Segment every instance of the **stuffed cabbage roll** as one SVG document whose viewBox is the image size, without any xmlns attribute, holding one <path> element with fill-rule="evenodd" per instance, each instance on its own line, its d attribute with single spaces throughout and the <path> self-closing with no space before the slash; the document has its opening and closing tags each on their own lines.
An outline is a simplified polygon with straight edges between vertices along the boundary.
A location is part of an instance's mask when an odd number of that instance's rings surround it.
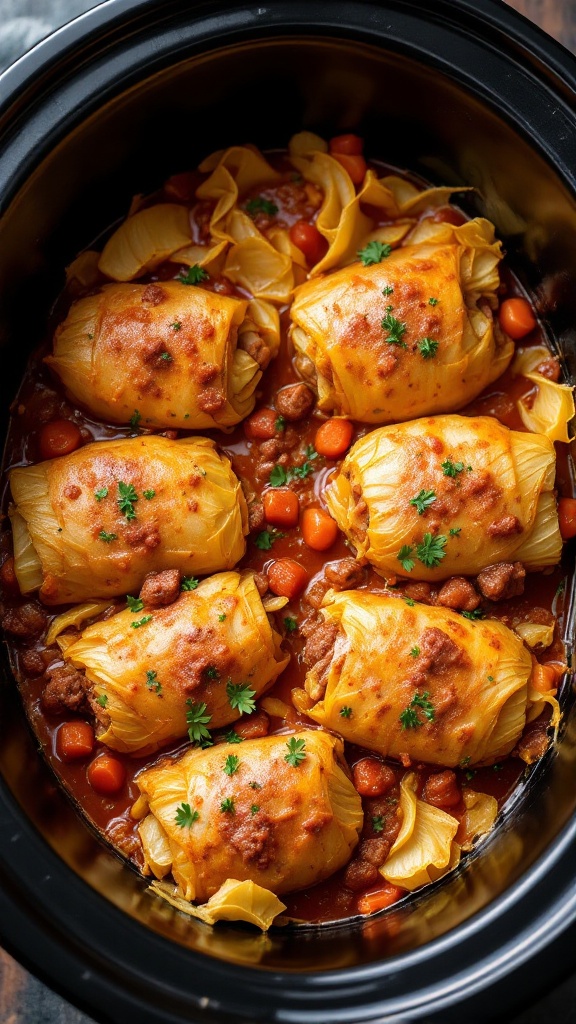
<svg viewBox="0 0 576 1024">
<path fill-rule="evenodd" d="M 562 548 L 555 496 L 555 452 L 553 444 L 546 436 L 510 430 L 492 417 L 467 418 L 454 415 L 436 417 L 377 429 L 364 436 L 352 447 L 325 493 L 329 511 L 355 547 L 358 555 L 386 574 L 431 581 L 444 579 L 456 574 L 476 574 L 488 565 L 517 559 L 530 571 L 557 564 Z"/>
<path fill-rule="evenodd" d="M 425 414 L 461 408 L 504 371 L 512 358 L 514 347 L 492 316 L 499 281 L 498 264 L 502 253 L 489 222 L 478 218 L 459 227 L 444 224 L 432 226 L 421 244 L 418 236 L 408 236 L 407 244 L 366 265 L 357 262 L 298 287 L 291 309 L 291 337 L 296 349 L 300 372 L 317 388 L 319 408 L 375 424 L 401 421 Z"/>
<path fill-rule="evenodd" d="M 244 554 L 248 512 L 242 490 L 228 459 L 219 454 L 213 442 L 205 438 L 186 438 L 175 441 L 156 435 L 90 443 L 67 456 L 12 470 L 9 476 L 13 503 L 9 510 L 14 538 L 15 571 L 22 594 L 40 588 L 40 598 L 49 605 L 127 594 L 138 589 L 147 573 L 173 567 L 193 576 L 233 567 Z"/>
<path fill-rule="evenodd" d="M 181 592 L 175 602 L 163 607 L 144 604 L 137 613 L 129 609 L 88 626 L 76 640 L 62 650 L 65 661 L 82 672 L 90 703 L 98 722 L 97 737 L 111 748 L 124 752 L 147 754 L 180 737 L 207 738 L 211 729 L 222 727 L 240 718 L 242 706 L 249 707 L 269 687 L 290 660 L 281 648 L 281 637 L 271 625 L 251 573 L 223 572 L 202 581 L 195 590 Z M 238 698 L 239 688 L 248 703 L 243 705 Z"/>
<path fill-rule="evenodd" d="M 386 756 L 453 767 L 463 764 L 490 764 L 511 753 L 527 721 L 551 702 L 556 710 L 553 694 L 540 692 L 532 687 L 533 658 L 519 637 L 495 619 L 471 621 L 446 608 L 421 605 L 408 606 L 402 599 L 382 594 L 355 591 L 326 595 L 329 602 L 321 611 L 324 622 L 307 643 L 307 659 L 311 666 L 304 682 L 310 705 L 305 713 L 325 727 L 337 731 L 348 740 Z"/>
<path fill-rule="evenodd" d="M 56 329 L 53 354 L 45 360 L 61 379 L 69 394 L 105 422 L 129 423 L 136 410 L 145 425 L 192 429 L 223 428 L 235 425 L 254 409 L 255 389 L 270 358 L 277 353 L 279 342 L 278 312 L 265 302 L 241 300 L 175 281 L 149 284 L 110 284 L 73 304 L 64 322 Z"/>
<path fill-rule="evenodd" d="M 304 730 L 292 736 L 276 735 L 245 741 L 240 745 L 220 744 L 205 750 L 193 749 L 174 760 L 166 759 L 139 774 L 136 780 L 142 795 L 132 809 L 133 817 L 142 818 L 139 828 L 147 871 L 160 878 L 171 872 L 185 899 L 205 902 L 228 879 L 249 880 L 277 894 L 300 889 L 325 879 L 345 864 L 356 846 L 363 821 L 362 803 L 347 773 L 342 742 L 336 737 L 319 730 Z"/>
</svg>

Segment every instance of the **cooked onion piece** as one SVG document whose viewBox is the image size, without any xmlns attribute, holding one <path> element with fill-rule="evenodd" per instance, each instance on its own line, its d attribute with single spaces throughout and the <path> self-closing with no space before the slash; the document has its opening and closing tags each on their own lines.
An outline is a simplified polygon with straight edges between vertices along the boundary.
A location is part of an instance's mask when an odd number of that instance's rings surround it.
<svg viewBox="0 0 576 1024">
<path fill-rule="evenodd" d="M 529 689 L 533 668 L 532 657 L 520 639 L 502 623 L 492 620 L 471 621 L 446 608 L 420 605 L 408 606 L 404 601 L 386 595 L 356 591 L 327 594 L 328 603 L 322 610 L 326 629 L 331 629 L 331 644 L 326 655 L 308 670 L 305 689 L 315 703 L 305 712 L 315 721 L 342 734 L 344 738 L 386 756 L 455 767 L 461 764 L 490 764 L 509 754 L 522 733 L 529 712 L 534 718 L 548 702 L 555 703 L 553 689 L 544 694 Z"/>
<path fill-rule="evenodd" d="M 419 229 L 431 240 L 421 243 L 417 234 L 407 236 L 409 241 L 373 265 L 352 264 L 319 280 L 311 280 L 298 288 L 291 310 L 291 337 L 299 355 L 300 370 L 318 390 L 320 408 L 370 423 L 396 422 L 429 413 L 450 411 L 462 407 L 505 370 L 513 355 L 513 342 L 502 334 L 492 316 L 499 280 L 500 243 L 494 240 L 493 226 L 487 220 L 477 219 L 461 226 L 429 224 Z"/>
<path fill-rule="evenodd" d="M 429 804 L 417 797 L 415 791 L 416 776 L 411 772 L 402 779 L 400 790 L 400 806 L 402 813 L 402 825 L 386 861 L 379 870 L 383 877 L 390 883 L 411 891 L 435 880 L 457 865 L 460 858 L 460 848 L 454 840 L 459 827 L 459 821 L 445 811 Z"/>
<path fill-rule="evenodd" d="M 251 702 L 268 689 L 290 660 L 281 648 L 281 637 L 270 624 L 251 573 L 224 572 L 203 580 L 195 590 L 182 592 L 174 603 L 161 607 L 144 607 L 137 613 L 128 609 L 90 626 L 64 652 L 64 660 L 84 673 L 86 690 L 99 723 L 98 738 L 112 748 L 122 752 L 146 754 L 188 734 L 190 708 L 206 705 L 199 718 L 207 717 L 207 731 L 230 724 L 242 716 L 230 688 L 245 685 L 251 693 Z M 133 626 L 144 617 L 148 620 L 139 629 Z"/>
<path fill-rule="evenodd" d="M 165 882 L 153 882 L 150 887 L 151 891 L 185 914 L 199 919 L 210 925 L 214 924 L 221 920 L 232 921 L 243 921 L 254 925 L 263 931 L 267 931 L 273 922 L 287 907 L 271 892 L 249 880 L 227 879 L 205 904 L 197 906 L 179 896 L 177 887 Z"/>
<path fill-rule="evenodd" d="M 192 750 L 173 760 L 167 759 L 139 774 L 136 779 L 142 795 L 131 813 L 142 820 L 139 828 L 148 872 L 163 878 L 170 869 L 184 899 L 206 902 L 227 879 L 250 880 L 276 894 L 300 889 L 325 879 L 347 863 L 359 837 L 363 819 L 361 801 L 346 772 L 340 739 L 319 730 L 304 730 L 292 736 L 276 735 L 245 741 L 239 745 L 220 744 L 205 750 Z M 231 772 L 229 755 L 237 759 Z"/>
<path fill-rule="evenodd" d="M 266 366 L 279 347 L 279 326 L 277 310 L 264 302 L 239 300 L 175 281 L 147 285 L 133 284 L 106 285 L 101 291 L 74 302 L 64 322 L 55 330 L 54 353 L 45 360 L 61 379 L 69 393 L 96 416 L 108 422 L 129 423 L 136 409 L 145 425 L 191 429 L 226 428 L 236 424 L 252 411 L 255 401 L 254 392 Z"/>
<path fill-rule="evenodd" d="M 190 437 L 175 441 L 156 435 L 91 443 L 62 458 L 12 470 L 9 477 L 14 505 L 9 510 L 13 528 L 15 571 L 22 594 L 40 588 L 40 598 L 49 605 L 109 597 L 136 591 L 148 572 L 174 567 L 189 575 L 205 574 L 233 567 L 244 554 L 247 525 L 247 509 L 239 481 L 233 473 L 228 459 L 220 455 L 211 439 Z"/>
<path fill-rule="evenodd" d="M 523 376 L 533 384 L 536 389 L 535 393 L 519 398 L 516 403 L 522 421 L 528 430 L 544 434 L 553 441 L 570 442 L 569 427 L 575 415 L 573 387 L 558 383 L 540 372 L 539 366 L 550 362 L 550 351 L 542 345 L 518 350 L 511 368 L 513 374 Z"/>
<path fill-rule="evenodd" d="M 362 557 L 386 574 L 433 581 L 459 574 L 476 574 L 486 566 L 503 561 L 519 560 L 531 571 L 558 563 L 562 546 L 554 493 L 555 453 L 553 444 L 546 436 L 509 430 L 492 417 L 470 418 L 453 415 L 433 417 L 373 430 L 358 441 L 352 448 L 325 493 L 329 511 Z"/>
<path fill-rule="evenodd" d="M 167 259 L 175 252 L 192 242 L 192 235 L 188 211 L 186 207 L 175 204 L 162 203 L 141 209 L 127 218 L 113 234 L 106 244 L 99 259 L 98 266 L 102 273 L 116 281 L 130 281 L 146 272 L 152 270 Z"/>
</svg>

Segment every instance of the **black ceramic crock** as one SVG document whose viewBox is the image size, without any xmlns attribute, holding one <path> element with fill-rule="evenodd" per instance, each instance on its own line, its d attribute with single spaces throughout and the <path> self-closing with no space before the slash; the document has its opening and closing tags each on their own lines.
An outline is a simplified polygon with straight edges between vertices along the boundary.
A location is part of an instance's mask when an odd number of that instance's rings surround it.
<svg viewBox="0 0 576 1024">
<path fill-rule="evenodd" d="M 367 138 L 367 151 L 437 182 L 477 186 L 469 209 L 490 216 L 504 240 L 514 267 L 535 297 L 571 375 L 576 367 L 576 62 L 569 54 L 497 0 L 400 0 L 377 3 L 342 0 L 249 3 L 178 0 L 109 0 L 40 44 L 0 78 L 0 339 L 2 358 L 0 414 L 4 422 L 27 354 L 41 335 L 48 308 L 62 285 L 64 265 L 127 208 L 131 195 L 155 188 L 167 174 L 189 168 L 215 148 L 251 140 L 264 148 L 284 145 L 291 133 L 305 127 L 328 135 L 355 129 Z M 404 909 L 334 927 L 283 929 L 264 937 L 230 924 L 210 929 L 173 911 L 145 893 L 145 883 L 100 843 L 72 810 L 39 757 L 7 672 L 0 685 L 0 941 L 23 963 L 100 1022 L 141 1024 L 276 1022 L 286 1024 L 498 1020 L 541 993 L 572 967 L 576 925 L 576 722 L 570 694 L 559 743 L 530 774 L 498 828 L 457 873 L 427 889 Z"/>
</svg>

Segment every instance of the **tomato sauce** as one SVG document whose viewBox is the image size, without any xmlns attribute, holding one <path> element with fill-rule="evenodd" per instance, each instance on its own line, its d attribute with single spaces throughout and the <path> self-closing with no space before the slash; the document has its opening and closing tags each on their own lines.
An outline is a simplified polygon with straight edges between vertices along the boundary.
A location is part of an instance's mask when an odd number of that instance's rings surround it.
<svg viewBox="0 0 576 1024">
<path fill-rule="evenodd" d="M 143 865 L 139 837 L 128 811 L 140 794 L 134 778 L 157 756 L 141 758 L 114 753 L 126 770 L 126 783 L 116 795 L 99 795 L 86 776 L 88 763 L 105 748 L 97 740 L 91 757 L 65 762 L 58 752 L 57 736 L 63 722 L 76 718 L 71 712 L 59 716 L 48 713 L 41 703 L 45 679 L 43 671 L 30 670 L 29 650 L 40 652 L 44 669 L 59 662 L 56 647 L 47 652 L 40 641 L 32 644 L 9 638 L 9 654 L 24 706 L 45 758 L 76 806 L 120 855 L 137 867 Z M 73 423 L 81 442 L 129 436 L 132 428 L 107 425 L 93 419 L 86 411 L 72 405 L 41 361 L 51 346 L 47 340 L 33 355 L 11 412 L 12 416 L 5 454 L 5 468 L 36 462 L 47 455 L 41 444 L 42 425 L 62 420 Z M 557 621 L 554 644 L 541 655 L 541 660 L 559 665 L 564 661 L 565 604 L 571 585 L 569 566 L 565 564 L 550 571 L 527 574 L 524 596 L 492 605 L 489 614 L 512 627 L 522 621 Z M 289 557 L 306 567 L 312 591 L 321 578 L 326 564 L 351 555 L 342 533 L 326 552 L 311 550 L 304 542 L 300 526 L 283 531 L 268 551 L 257 547 L 254 532 L 248 539 L 247 552 L 239 567 L 265 572 L 274 559 Z M 291 706 L 291 689 L 303 686 L 306 671 L 302 656 L 304 640 L 299 627 L 313 610 L 304 593 L 276 614 L 280 624 L 286 618 L 295 620 L 296 626 L 286 634 L 284 645 L 291 655 L 291 662 L 267 696 L 277 697 L 290 707 L 287 719 L 270 718 L 270 731 L 317 726 Z M 310 890 L 284 896 L 290 916 L 303 921 L 332 920 L 356 914 L 362 893 L 345 888 L 344 869 Z M 290 169 L 283 154 L 268 156 L 287 177 L 282 186 L 260 190 L 257 194 L 278 206 L 278 215 L 289 228 L 302 219 L 314 223 L 318 199 Z M 515 430 L 524 430 L 514 402 L 531 391 L 530 381 L 507 372 L 461 412 L 470 415 L 491 415 Z M 242 424 L 228 433 L 205 431 L 227 453 L 246 490 L 259 499 L 266 483 L 258 473 L 257 442 L 248 440 Z M 460 787 L 473 780 L 474 788 L 494 796 L 502 806 L 527 771 L 525 762 L 511 756 L 498 765 L 473 771 L 456 770 Z M 279 388 L 300 381 L 287 335 L 288 311 L 281 312 L 282 344 L 280 353 L 265 372 L 257 393 L 256 410 L 272 408 Z M 154 199 L 185 202 L 191 206 L 195 241 L 205 241 L 209 209 L 205 203 L 194 203 L 193 196 L 200 177 L 195 173 L 176 175 Z M 304 479 L 291 480 L 288 486 L 298 495 L 300 512 L 311 506 L 324 506 L 323 491 L 339 462 L 313 455 L 311 473 Z M 557 480 L 559 493 L 566 497 L 574 494 L 572 463 L 567 445 L 557 444 L 558 461 Z M 326 418 L 315 412 L 294 425 L 298 432 L 300 449 L 309 445 L 312 452 L 316 431 Z M 0 572 L 3 611 L 24 603 L 8 574 Z M 56 303 L 48 337 L 78 293 L 65 290 Z M 501 292 L 503 296 L 521 295 L 521 290 L 509 266 L 503 268 Z M 4 531 L 0 536 L 0 560 L 5 562 L 11 554 L 11 534 L 4 516 Z M 372 591 L 385 591 L 385 581 L 368 568 L 362 588 Z M 179 268 L 169 262 L 143 280 L 162 280 L 177 276 Z M 211 279 L 202 285 L 231 295 L 237 291 L 225 279 Z M 370 752 L 347 744 L 346 755 L 351 768 Z M 419 790 L 438 768 L 416 764 Z M 523 340 L 523 347 L 547 343 L 539 327 Z M 364 838 L 373 836 L 369 798 L 364 798 L 365 818 Z M 405 769 L 389 761 L 397 779 L 389 805 L 397 803 L 398 784 Z M 445 217 L 461 222 L 466 218 L 454 207 L 446 208 Z M 355 422 L 352 443 L 371 428 Z M 161 754 L 175 754 L 189 745 L 181 742 Z M 376 164 L 378 174 L 399 172 L 382 164 Z M 254 218 L 261 229 L 265 227 L 265 211 Z M 8 493 L 4 482 L 3 508 L 7 508 Z M 398 582 L 397 591 L 402 593 L 406 583 Z M 464 807 L 450 809 L 458 817 Z M 371 885 L 366 892 L 378 892 L 379 887 Z"/>
</svg>

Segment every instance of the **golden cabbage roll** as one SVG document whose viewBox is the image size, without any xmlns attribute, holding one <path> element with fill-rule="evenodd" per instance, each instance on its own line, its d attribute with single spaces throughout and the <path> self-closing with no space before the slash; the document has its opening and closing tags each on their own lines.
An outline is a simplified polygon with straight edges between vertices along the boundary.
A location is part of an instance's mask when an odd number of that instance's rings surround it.
<svg viewBox="0 0 576 1024">
<path fill-rule="evenodd" d="M 192 749 L 176 759 L 166 759 L 135 777 L 142 795 L 133 808 L 132 816 L 143 819 L 139 826 L 147 870 L 160 879 L 171 872 L 185 899 L 206 902 L 227 879 L 250 880 L 278 895 L 310 886 L 326 878 L 348 862 L 364 822 L 361 801 L 347 773 L 341 739 L 319 730 L 303 730 L 292 736 L 274 735 L 245 741 L 240 745 L 220 744 L 205 750 Z"/>
<path fill-rule="evenodd" d="M 460 227 L 437 225 L 429 230 L 425 244 L 405 244 L 371 266 L 354 263 L 319 279 L 310 280 L 297 289 L 291 309 L 291 338 L 297 350 L 300 373 L 317 389 L 319 408 L 373 424 L 396 422 L 422 415 L 461 408 L 504 371 L 512 358 L 514 347 L 492 316 L 499 280 L 500 243 L 494 241 L 493 226 L 479 218 Z M 436 231 L 442 243 L 433 245 Z"/>
<path fill-rule="evenodd" d="M 110 284 L 74 303 L 55 333 L 53 354 L 45 360 L 61 379 L 69 394 L 97 417 L 107 422 L 128 424 L 136 411 L 144 425 L 191 429 L 226 428 L 235 425 L 251 412 L 255 403 L 255 389 L 271 356 L 276 354 L 280 342 L 277 310 L 265 303 L 234 298 L 175 281 L 150 284 Z"/>
<path fill-rule="evenodd" d="M 509 754 L 519 739 L 529 714 L 531 718 L 548 703 L 554 703 L 553 691 L 543 694 L 532 689 L 533 658 L 519 637 L 498 620 L 471 621 L 446 608 L 420 605 L 410 606 L 394 596 L 356 591 L 327 594 L 328 604 L 321 609 L 330 643 L 326 654 L 307 673 L 305 685 L 312 706 L 305 712 L 316 722 L 341 734 L 345 739 L 386 756 L 453 767 L 463 764 L 490 764 Z"/>
<path fill-rule="evenodd" d="M 228 459 L 218 453 L 212 440 L 192 437 L 174 441 L 160 436 L 153 435 L 90 443 L 67 456 L 12 470 L 9 475 L 13 504 L 9 510 L 13 530 L 15 571 L 22 594 L 39 588 L 41 600 L 50 605 L 116 596 L 137 591 L 148 573 L 174 567 L 189 575 L 205 574 L 233 567 L 244 554 L 248 526 L 246 501 Z"/>
<path fill-rule="evenodd" d="M 98 721 L 98 739 L 117 751 L 146 754 L 188 734 L 190 719 L 206 719 L 202 733 L 233 723 L 242 715 L 234 698 L 235 687 L 246 685 L 255 700 L 273 683 L 290 659 L 281 649 L 281 635 L 272 627 L 251 573 L 240 574 L 231 570 L 203 580 L 195 590 L 181 592 L 176 601 L 164 607 L 145 607 L 137 613 L 128 609 L 89 626 L 62 652 L 66 662 L 84 672 L 90 703 Z M 142 627 L 133 627 L 144 619 Z"/>
<path fill-rule="evenodd" d="M 529 571 L 557 564 L 562 548 L 554 490 L 556 461 L 553 443 L 545 436 L 511 430 L 492 417 L 469 418 L 450 414 L 381 428 L 368 433 L 353 446 L 324 495 L 331 513 L 360 556 L 385 574 L 429 581 L 441 580 L 456 574 L 477 574 L 486 566 L 503 561 L 520 560 Z"/>
</svg>

